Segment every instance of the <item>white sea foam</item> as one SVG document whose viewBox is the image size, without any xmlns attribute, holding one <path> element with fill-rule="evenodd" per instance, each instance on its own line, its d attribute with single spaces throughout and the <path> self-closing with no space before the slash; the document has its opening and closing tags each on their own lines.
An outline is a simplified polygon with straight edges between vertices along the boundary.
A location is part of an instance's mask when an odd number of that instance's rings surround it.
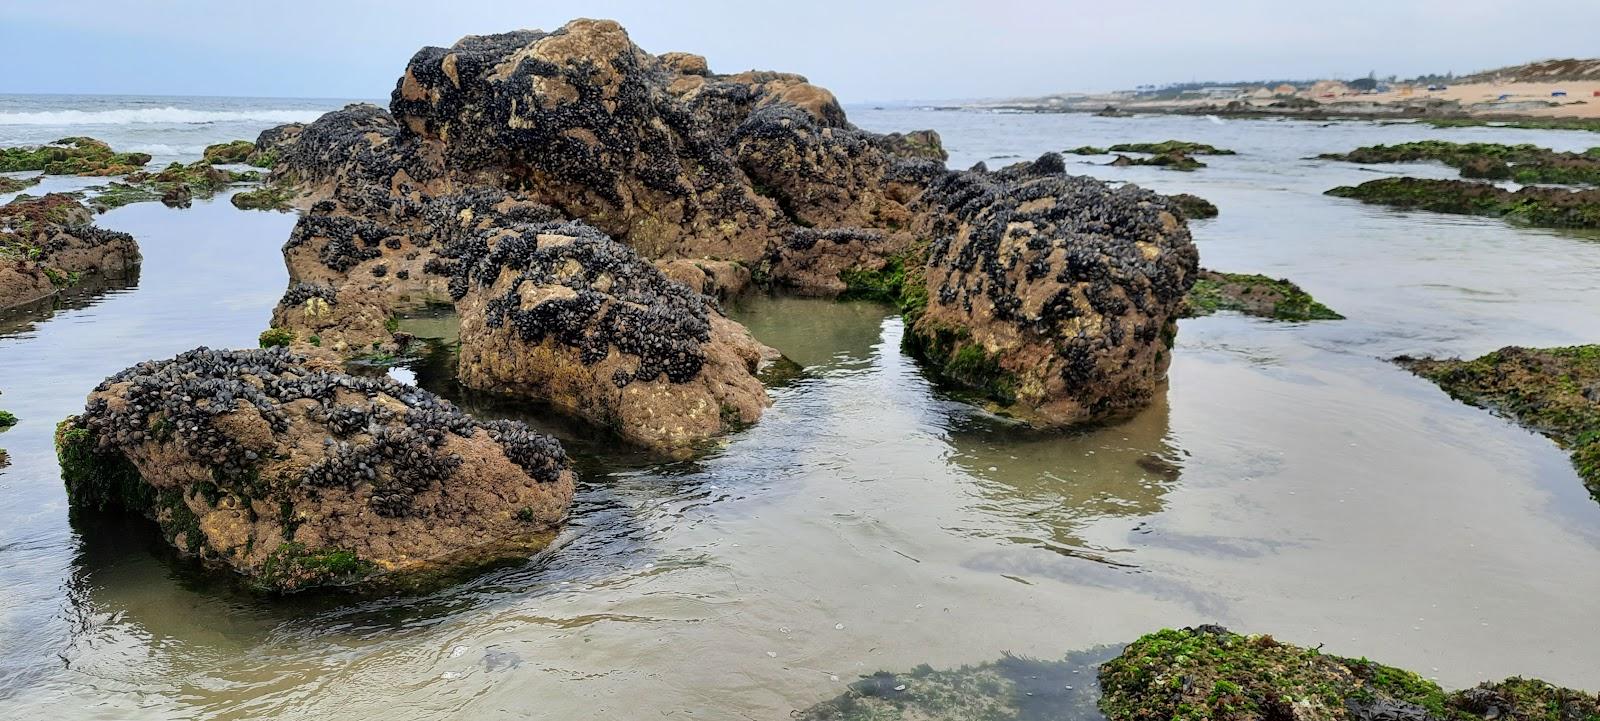
<svg viewBox="0 0 1600 721">
<path fill-rule="evenodd" d="M 280 123 L 313 121 L 324 111 L 311 109 L 257 109 L 233 111 L 184 109 L 173 107 L 155 108 L 127 108 L 100 110 L 67 110 L 24 112 L 0 112 L 0 126 L 36 125 L 112 125 L 147 124 L 204 124 L 224 122 L 267 122 Z"/>
</svg>

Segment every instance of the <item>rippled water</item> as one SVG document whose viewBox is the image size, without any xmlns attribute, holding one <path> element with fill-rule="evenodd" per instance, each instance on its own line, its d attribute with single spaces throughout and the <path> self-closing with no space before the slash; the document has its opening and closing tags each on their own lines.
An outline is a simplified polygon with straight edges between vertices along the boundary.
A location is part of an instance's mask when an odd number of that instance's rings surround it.
<svg viewBox="0 0 1600 721">
<path fill-rule="evenodd" d="M 294 216 L 236 211 L 222 198 L 179 211 L 143 203 L 106 213 L 100 224 L 137 235 L 147 260 L 137 284 L 0 320 L 0 403 L 23 420 L 0 438 L 13 459 L 0 481 L 0 716 L 72 718 L 636 718 L 646 715 L 776 719 L 837 694 L 860 673 L 989 661 L 1008 651 L 1043 658 L 1128 640 L 1158 627 L 1213 622 L 1413 668 L 1452 687 L 1517 673 L 1600 689 L 1600 515 L 1560 450 L 1547 440 L 1462 404 L 1381 359 L 1397 354 L 1477 354 L 1505 344 L 1552 345 L 1600 340 L 1600 242 L 1582 235 L 1515 228 L 1498 221 L 1385 210 L 1321 196 L 1321 190 L 1389 173 L 1449 175 L 1442 167 L 1359 166 L 1303 160 L 1317 153 L 1426 137 L 1529 142 L 1571 150 L 1598 143 L 1587 133 L 1164 118 L 1105 118 L 856 110 L 855 122 L 879 131 L 933 126 L 943 134 L 956 166 L 996 164 L 1081 145 L 1181 137 L 1240 150 L 1195 173 L 1069 165 L 1075 171 L 1213 199 L 1223 215 L 1192 225 L 1207 267 L 1291 277 L 1351 320 L 1316 324 L 1278 324 L 1229 315 L 1183 321 L 1168 388 L 1149 409 L 1123 422 L 1061 434 L 1022 432 L 941 395 L 900 351 L 901 321 L 877 304 L 753 297 L 729 305 L 755 334 L 807 368 L 801 377 L 772 390 L 776 403 L 762 421 L 695 463 L 659 463 L 586 426 L 456 389 L 446 356 L 423 360 L 401 374 L 485 416 L 519 416 L 563 437 L 584 475 L 570 526 L 550 551 L 425 597 L 372 601 L 246 598 L 171 556 L 143 523 L 68 513 L 49 437 L 99 379 L 134 362 L 203 345 L 252 346 L 286 280 L 278 250 Z M 450 319 L 418 317 L 405 325 L 422 335 L 449 338 Z"/>
</svg>

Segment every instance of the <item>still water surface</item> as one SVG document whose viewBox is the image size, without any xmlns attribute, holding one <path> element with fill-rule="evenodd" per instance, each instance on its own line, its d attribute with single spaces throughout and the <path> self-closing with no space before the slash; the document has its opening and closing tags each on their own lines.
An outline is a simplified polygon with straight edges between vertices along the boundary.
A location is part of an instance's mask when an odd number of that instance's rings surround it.
<svg viewBox="0 0 1600 721">
<path fill-rule="evenodd" d="M 695 463 L 659 463 L 581 425 L 458 391 L 443 359 L 419 363 L 405 375 L 482 415 L 523 417 L 563 437 L 584 473 L 571 524 L 553 550 L 425 597 L 372 601 L 309 599 L 269 602 L 240 595 L 169 556 L 142 523 L 68 514 L 49 435 L 100 379 L 135 362 L 196 347 L 252 347 L 286 281 L 279 250 L 294 216 L 236 211 L 222 198 L 177 211 L 147 203 L 114 210 L 98 222 L 137 235 L 147 260 L 137 283 L 0 320 L 0 404 L 23 420 L 0 438 L 12 459 L 0 478 L 0 709 L 19 718 L 637 718 L 644 715 L 777 719 L 838 693 L 860 673 L 984 662 L 1009 652 L 1045 658 L 1132 639 L 1155 628 L 1210 622 L 1410 667 L 1453 687 L 1520 673 L 1600 689 L 1600 511 L 1554 444 L 1450 398 L 1383 360 L 1396 354 L 1475 355 L 1506 344 L 1553 345 L 1600 341 L 1600 242 L 1578 234 L 1514 228 L 1498 221 L 1389 211 L 1322 196 L 1322 190 L 1395 172 L 1449 177 L 1444 167 L 1353 166 L 1304 159 L 1361 145 L 1427 138 L 1529 142 L 1569 150 L 1599 143 L 1587 133 L 1170 118 L 1118 119 L 856 109 L 853 120 L 875 131 L 933 126 L 943 134 L 955 168 L 986 160 L 990 167 L 1077 145 L 1182 138 L 1239 150 L 1196 173 L 1069 164 L 1074 171 L 1213 199 L 1222 217 L 1192 224 L 1206 267 L 1291 277 L 1350 320 L 1315 324 L 1273 323 L 1229 315 L 1183 321 L 1168 387 L 1146 411 L 1122 422 L 1057 435 L 1022 432 L 941 395 L 899 350 L 902 324 L 885 306 L 757 296 L 729 304 L 732 314 L 807 370 L 772 392 L 776 403 L 762 421 Z M 408 328 L 447 338 L 449 319 L 418 318 Z M 190 145 L 230 139 L 193 132 Z"/>
</svg>

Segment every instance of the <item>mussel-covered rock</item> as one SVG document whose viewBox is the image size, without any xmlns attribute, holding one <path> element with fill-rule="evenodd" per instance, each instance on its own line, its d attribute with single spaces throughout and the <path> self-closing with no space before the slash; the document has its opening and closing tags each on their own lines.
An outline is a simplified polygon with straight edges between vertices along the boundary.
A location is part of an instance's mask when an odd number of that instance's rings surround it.
<svg viewBox="0 0 1600 721">
<path fill-rule="evenodd" d="M 1115 188 L 1093 178 L 1065 176 L 1060 155 L 1051 154 L 992 173 L 951 173 L 923 198 L 940 210 L 929 214 L 925 231 L 932 238 L 919 297 L 912 303 L 907 345 L 945 379 L 980 392 L 1007 411 L 1037 425 L 1052 426 L 1093 419 L 1141 407 L 1164 376 L 1184 295 L 1196 279 L 1198 255 L 1185 225 L 1162 196 L 1129 184 Z"/>
<path fill-rule="evenodd" d="M 461 313 L 459 378 L 467 386 L 539 399 L 618 431 L 625 438 L 663 452 L 681 454 L 727 429 L 756 421 L 769 401 L 756 374 L 763 360 L 777 355 L 723 315 L 708 297 L 668 279 L 652 264 L 591 226 L 570 222 L 490 229 L 459 240 L 451 248 L 456 274 L 450 283 Z"/>
<path fill-rule="evenodd" d="M 228 352 L 200 348 L 167 360 L 142 363 L 106 379 L 89 397 L 84 412 L 61 423 L 56 439 L 69 500 L 74 507 L 121 510 L 151 518 L 174 547 L 211 565 L 235 571 L 259 589 L 285 593 L 315 586 L 386 582 L 524 554 L 546 545 L 563 519 L 573 492 L 574 477 L 558 442 L 511 421 L 479 422 L 428 392 L 385 378 L 354 377 L 318 368 L 283 348 Z"/>
</svg>

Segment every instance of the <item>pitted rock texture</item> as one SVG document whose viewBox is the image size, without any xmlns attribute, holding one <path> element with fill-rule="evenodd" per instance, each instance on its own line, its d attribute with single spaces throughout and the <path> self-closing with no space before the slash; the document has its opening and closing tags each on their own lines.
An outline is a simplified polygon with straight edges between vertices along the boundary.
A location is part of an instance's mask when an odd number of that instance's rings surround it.
<svg viewBox="0 0 1600 721">
<path fill-rule="evenodd" d="M 630 441 L 670 454 L 685 454 L 712 437 L 735 426 L 755 422 L 770 401 L 756 374 L 764 360 L 777 354 L 754 340 L 743 327 L 723 316 L 708 297 L 670 280 L 626 246 L 587 225 L 568 222 L 488 230 L 457 242 L 452 248 L 457 274 L 451 284 L 461 312 L 459 378 L 467 386 L 538 399 L 616 430 Z"/>
<path fill-rule="evenodd" d="M 929 190 L 923 201 L 941 206 L 925 228 L 932 241 L 925 270 L 926 306 L 914 311 L 907 344 L 946 378 L 981 391 L 1013 413 L 1038 425 L 1060 425 L 1107 416 L 1143 406 L 1165 374 L 1183 298 L 1196 278 L 1198 255 L 1185 225 L 1162 196 L 1130 185 L 1113 188 L 1093 178 L 1065 176 L 1061 156 L 1049 154 L 1030 164 L 1019 164 L 994 173 L 953 173 Z"/>
<path fill-rule="evenodd" d="M 126 277 L 142 262 L 137 243 L 131 235 L 91 226 L 92 213 L 75 198 L 62 194 L 49 194 L 41 197 L 19 196 L 0 208 L 0 310 L 50 297 L 61 288 L 75 284 L 83 275 L 99 275 L 112 278 Z"/>
<path fill-rule="evenodd" d="M 305 357 L 283 350 L 223 351 L 200 348 L 167 360 L 142 363 L 110 377 L 91 394 L 83 414 L 61 424 L 57 441 L 70 502 L 76 507 L 117 508 L 151 517 L 177 549 L 246 576 L 260 589 L 283 592 L 314 586 L 368 582 L 385 575 L 430 572 L 526 553 L 546 544 L 561 522 L 572 497 L 574 477 L 558 442 L 511 421 L 478 422 L 428 392 L 385 378 L 354 377 L 309 367 Z"/>
</svg>

